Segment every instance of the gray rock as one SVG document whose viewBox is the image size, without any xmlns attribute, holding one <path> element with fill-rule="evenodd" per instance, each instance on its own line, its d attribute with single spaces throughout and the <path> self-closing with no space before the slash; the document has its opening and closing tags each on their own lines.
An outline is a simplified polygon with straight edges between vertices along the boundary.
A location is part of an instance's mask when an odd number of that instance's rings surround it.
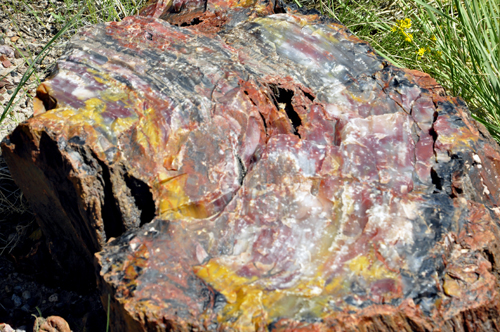
<svg viewBox="0 0 500 332">
<path fill-rule="evenodd" d="M 31 297 L 31 295 L 29 291 L 24 291 L 22 294 L 22 298 L 26 300 L 30 299 Z"/>
<path fill-rule="evenodd" d="M 22 299 L 18 296 L 15 294 L 13 294 L 11 300 L 12 298 L 13 303 L 16 308 L 22 305 Z"/>
<path fill-rule="evenodd" d="M 14 50 L 10 47 L 6 45 L 1 45 L 0 48 L 0 54 L 3 54 L 7 56 L 8 57 L 14 57 Z"/>
</svg>

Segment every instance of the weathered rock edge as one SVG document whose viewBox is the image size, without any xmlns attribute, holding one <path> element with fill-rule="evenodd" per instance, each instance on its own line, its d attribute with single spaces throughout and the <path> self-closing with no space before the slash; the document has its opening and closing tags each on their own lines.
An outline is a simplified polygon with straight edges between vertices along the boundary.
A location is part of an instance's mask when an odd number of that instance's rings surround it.
<svg viewBox="0 0 500 332">
<path fill-rule="evenodd" d="M 139 17 L 86 29 L 77 34 L 55 73 L 37 91 L 38 116 L 20 125 L 1 147 L 12 173 L 35 211 L 49 248 L 63 276 L 84 288 L 93 285 L 95 263 L 104 306 L 111 294 L 112 328 L 117 331 L 242 329 L 362 331 L 499 331 L 498 259 L 500 200 L 500 150 L 484 127 L 472 120 L 464 102 L 445 96 L 432 78 L 418 72 L 396 69 L 375 56 L 372 50 L 337 24 L 315 15 L 284 14 L 285 9 L 273 3 L 243 5 L 210 2 L 151 3 Z M 203 276 L 203 268 L 232 246 L 223 241 L 239 237 L 229 222 L 234 215 L 249 217 L 238 205 L 250 202 L 257 174 L 269 174 L 277 178 L 267 182 L 268 186 L 288 180 L 279 170 L 287 164 L 273 163 L 271 153 L 283 151 L 295 156 L 305 153 L 316 169 L 312 171 L 303 166 L 288 169 L 298 183 L 311 183 L 311 195 L 334 203 L 344 200 L 333 191 L 352 184 L 376 196 L 382 191 L 401 204 L 412 201 L 423 206 L 411 219 L 413 244 L 397 244 L 407 239 L 399 234 L 391 245 L 406 261 L 391 260 L 380 248 L 386 239 L 370 233 L 373 222 L 365 212 L 352 212 L 340 233 L 369 248 L 349 247 L 357 256 L 346 256 L 342 264 L 356 275 L 335 272 L 350 282 L 350 295 L 339 292 L 333 307 L 324 316 L 260 317 L 239 308 L 241 313 L 231 323 L 224 320 L 231 295 L 215 281 Z M 398 133 L 385 145 L 408 150 L 415 155 L 401 161 L 387 149 L 386 158 L 369 155 L 376 160 L 372 169 L 365 151 L 354 149 L 364 144 L 375 151 L 390 131 L 374 132 L 378 138 L 365 140 L 353 127 L 382 125 L 377 119 L 387 121 Z M 386 265 L 386 276 L 397 267 L 396 278 L 387 287 L 388 278 L 372 281 L 356 270 L 355 257 L 373 257 Z M 206 163 L 210 173 L 224 170 L 215 187 L 202 175 L 191 188 L 187 184 L 165 187 L 186 164 L 183 175 L 197 176 L 196 164 Z M 311 31 L 331 32 L 339 43 L 308 54 L 307 46 L 320 45 L 321 39 L 310 40 Z M 227 232 L 212 249 L 205 237 L 191 235 L 202 229 Z M 231 144 L 234 154 L 215 159 L 220 144 Z M 169 145 L 174 118 L 181 122 L 178 141 Z M 324 75 L 327 63 L 344 65 L 330 76 Z M 396 228 L 402 215 L 390 212 L 390 227 Z M 288 54 L 287 41 L 297 36 L 299 44 Z M 185 201 L 177 202 L 179 186 L 185 189 Z M 300 222 L 319 222 L 322 217 L 314 215 Z M 277 28 L 286 41 L 272 39 Z M 238 142 L 227 141 L 228 133 L 237 134 Z M 182 275 L 177 284 L 171 282 L 177 272 Z M 207 136 L 217 143 L 212 147 L 205 141 Z M 202 186 L 209 187 L 205 193 L 194 192 Z M 74 77 L 86 90 L 77 90 Z M 179 150 L 196 151 L 198 158 Z M 322 181 L 308 180 L 308 172 Z M 249 326 L 244 319 L 247 315 L 253 321 Z M 234 129 L 234 119 L 242 129 Z M 365 157 L 361 165 L 354 161 Z M 374 228 L 382 233 L 388 229 Z"/>
</svg>

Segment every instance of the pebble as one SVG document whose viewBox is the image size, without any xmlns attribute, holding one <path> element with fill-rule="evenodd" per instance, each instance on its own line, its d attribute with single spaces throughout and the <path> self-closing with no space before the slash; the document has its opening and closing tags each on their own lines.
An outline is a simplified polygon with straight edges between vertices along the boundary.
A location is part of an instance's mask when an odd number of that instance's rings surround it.
<svg viewBox="0 0 500 332">
<path fill-rule="evenodd" d="M 23 58 L 23 53 L 16 49 L 14 52 L 14 57 L 17 59 Z"/>
<path fill-rule="evenodd" d="M 8 68 L 12 66 L 11 62 L 9 60 L 5 60 L 1 62 L 3 63 L 1 64 L 5 67 L 3 68 Z"/>
<path fill-rule="evenodd" d="M 6 45 L 1 45 L 0 48 L 0 54 L 3 54 L 7 56 L 8 57 L 14 57 L 15 53 L 13 49 L 10 47 Z"/>
<path fill-rule="evenodd" d="M 0 331 L 5 332 L 16 332 L 16 330 L 14 330 L 11 326 L 7 324 L 1 323 L 0 326 Z"/>
<path fill-rule="evenodd" d="M 0 38 L 0 45 L 4 45 L 5 43 L 5 39 L 4 38 Z"/>
<path fill-rule="evenodd" d="M 24 291 L 22 294 L 23 299 L 27 300 L 31 298 L 31 295 L 29 291 Z"/>
<path fill-rule="evenodd" d="M 10 72 L 10 74 L 13 78 L 14 77 L 18 76 L 18 73 L 15 71 L 11 71 L 13 72 Z"/>
<path fill-rule="evenodd" d="M 13 91 L 11 90 L 7 90 L 7 92 L 9 95 L 13 94 Z"/>
<path fill-rule="evenodd" d="M 55 293 L 51 295 L 48 300 L 50 301 L 48 302 L 57 302 L 58 300 L 58 295 L 59 294 Z"/>
<path fill-rule="evenodd" d="M 22 299 L 18 296 L 15 294 L 13 294 L 11 299 L 12 299 L 13 302 L 15 307 L 18 307 L 22 305 Z"/>
</svg>

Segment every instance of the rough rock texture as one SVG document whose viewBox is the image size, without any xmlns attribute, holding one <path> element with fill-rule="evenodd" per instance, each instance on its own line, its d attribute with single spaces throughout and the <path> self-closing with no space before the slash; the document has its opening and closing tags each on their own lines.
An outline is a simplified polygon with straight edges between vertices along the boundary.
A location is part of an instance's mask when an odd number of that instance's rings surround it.
<svg viewBox="0 0 500 332">
<path fill-rule="evenodd" d="M 377 57 L 369 46 L 349 33 L 342 25 L 312 13 L 301 13 L 270 2 L 194 1 L 152 2 L 139 16 L 80 30 L 52 76 L 37 89 L 36 116 L 18 127 L 2 147 L 10 169 L 36 212 L 54 258 L 68 277 L 77 278 L 83 287 L 92 283 L 95 263 L 104 306 L 111 300 L 111 328 L 116 331 L 220 330 L 225 331 L 488 331 L 500 330 L 499 291 L 500 149 L 482 126 L 473 121 L 463 101 L 446 96 L 433 79 L 422 73 L 396 68 Z"/>
</svg>

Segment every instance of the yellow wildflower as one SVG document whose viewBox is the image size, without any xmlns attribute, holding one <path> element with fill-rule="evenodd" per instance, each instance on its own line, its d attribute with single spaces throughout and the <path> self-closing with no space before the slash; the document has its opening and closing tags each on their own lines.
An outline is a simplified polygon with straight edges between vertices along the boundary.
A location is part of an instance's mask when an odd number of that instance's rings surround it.
<svg viewBox="0 0 500 332">
<path fill-rule="evenodd" d="M 405 41 L 410 42 L 414 41 L 413 40 L 413 34 L 409 33 L 407 33 L 403 31 L 403 33 L 405 37 Z"/>
<path fill-rule="evenodd" d="M 436 54 L 437 56 L 441 57 L 442 56 L 442 52 L 441 51 L 437 51 Z"/>
<path fill-rule="evenodd" d="M 436 41 L 437 39 L 435 35 L 432 35 L 431 38 L 432 41 Z"/>
<path fill-rule="evenodd" d="M 426 50 L 425 48 L 420 48 L 417 52 L 417 54 L 421 57 L 425 54 Z"/>
<path fill-rule="evenodd" d="M 406 19 L 400 21 L 400 24 L 401 28 L 406 29 L 407 29 L 411 28 L 411 19 L 407 18 L 404 18 Z"/>
<path fill-rule="evenodd" d="M 398 26 L 401 30 L 405 30 L 411 28 L 411 20 L 408 18 L 403 19 L 405 20 L 397 20 L 397 24 Z"/>
<path fill-rule="evenodd" d="M 402 20 L 397 20 L 397 24 L 391 28 L 391 31 L 394 32 L 398 30 L 400 30 L 403 34 L 404 32 L 404 31 L 411 28 L 411 19 L 407 18 L 406 18 Z"/>
</svg>

